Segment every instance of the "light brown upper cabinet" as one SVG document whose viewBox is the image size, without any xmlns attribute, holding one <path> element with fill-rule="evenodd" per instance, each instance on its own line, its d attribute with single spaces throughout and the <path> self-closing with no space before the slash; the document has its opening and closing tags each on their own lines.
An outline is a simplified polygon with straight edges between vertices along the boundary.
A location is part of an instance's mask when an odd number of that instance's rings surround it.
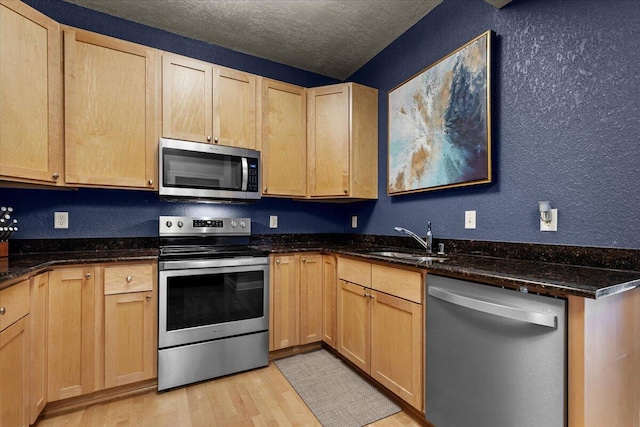
<svg viewBox="0 0 640 427">
<path fill-rule="evenodd" d="M 18 1 L 0 0 L 0 179 L 50 185 L 64 185 L 61 130 L 62 126 L 62 100 L 61 37 L 59 24 L 28 6 Z"/>
<path fill-rule="evenodd" d="M 378 100 L 377 90 L 354 83 L 340 84 L 309 89 L 307 93 L 307 118 L 308 188 L 309 198 L 337 199 L 341 198 L 364 199 L 377 199 L 378 138 L 377 111 Z"/>
<path fill-rule="evenodd" d="M 306 90 L 301 87 L 268 79 L 262 79 L 261 91 L 262 125 L 262 164 L 263 196 L 305 197 L 307 189 L 306 180 L 307 171 L 306 150 Z"/>
<path fill-rule="evenodd" d="M 257 115 L 257 76 L 180 56 L 164 53 L 162 63 L 162 137 L 254 149 L 260 149 L 257 137 L 256 119 Z"/>
<path fill-rule="evenodd" d="M 84 186 L 154 189 L 156 180 L 157 122 L 156 108 L 158 51 L 148 47 L 77 29 L 64 28 L 65 137 L 66 182 L 73 185 Z"/>
</svg>

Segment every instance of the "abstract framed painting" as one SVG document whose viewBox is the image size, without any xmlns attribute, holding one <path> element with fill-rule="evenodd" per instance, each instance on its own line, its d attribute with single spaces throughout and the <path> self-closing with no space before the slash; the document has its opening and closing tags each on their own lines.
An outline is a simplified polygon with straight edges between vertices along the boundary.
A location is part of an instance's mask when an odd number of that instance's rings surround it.
<svg viewBox="0 0 640 427">
<path fill-rule="evenodd" d="M 491 100 L 490 75 L 492 31 L 487 31 L 389 91 L 388 101 L 389 111 L 388 136 L 388 182 L 387 189 L 390 196 L 487 183 L 492 182 L 491 159 Z"/>
</svg>

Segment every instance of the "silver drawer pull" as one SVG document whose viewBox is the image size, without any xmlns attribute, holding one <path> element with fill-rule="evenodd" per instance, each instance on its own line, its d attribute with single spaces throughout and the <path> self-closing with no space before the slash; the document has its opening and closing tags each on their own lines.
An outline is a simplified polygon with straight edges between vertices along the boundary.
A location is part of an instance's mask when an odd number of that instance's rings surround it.
<svg viewBox="0 0 640 427">
<path fill-rule="evenodd" d="M 130 275 L 126 277 L 126 282 L 129 283 L 131 282 L 133 278 L 132 279 L 132 275 L 131 277 Z"/>
<path fill-rule="evenodd" d="M 91 279 L 92 275 L 91 273 L 87 273 L 86 272 L 85 277 L 87 280 Z"/>
<path fill-rule="evenodd" d="M 5 315 L 6 312 L 6 308 L 4 307 L 0 307 L 0 315 Z"/>
<path fill-rule="evenodd" d="M 148 301 L 150 301 L 152 299 L 151 295 L 147 295 L 145 299 Z"/>
<path fill-rule="evenodd" d="M 523 310 L 518 308 L 492 302 L 480 300 L 461 295 L 435 287 L 428 287 L 428 295 L 450 303 L 473 310 L 493 315 L 510 319 L 552 328 L 557 328 L 557 316 L 545 313 Z"/>
</svg>

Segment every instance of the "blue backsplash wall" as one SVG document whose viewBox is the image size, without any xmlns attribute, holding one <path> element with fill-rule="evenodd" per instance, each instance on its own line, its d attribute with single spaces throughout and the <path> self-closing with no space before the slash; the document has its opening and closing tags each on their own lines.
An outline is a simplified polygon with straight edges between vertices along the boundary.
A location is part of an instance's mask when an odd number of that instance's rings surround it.
<svg viewBox="0 0 640 427">
<path fill-rule="evenodd" d="M 398 224 L 424 234 L 427 220 L 433 221 L 434 237 L 592 246 L 640 248 L 640 183 L 638 139 L 640 129 L 640 3 L 634 0 L 601 1 L 595 0 L 515 0 L 499 11 L 481 0 L 446 0 L 367 64 L 350 79 L 379 89 L 379 201 L 348 204 L 330 204 L 265 198 L 253 205 L 212 205 L 160 202 L 156 194 L 137 191 L 86 189 L 67 191 L 0 189 L 0 204 L 14 204 L 22 225 L 19 238 L 156 236 L 158 215 L 191 214 L 252 216 L 255 233 L 295 233 L 352 232 L 391 235 Z M 486 30 L 495 31 L 492 105 L 493 119 L 494 184 L 392 197 L 386 196 L 387 166 L 387 91 Z M 307 87 L 334 83 L 331 79 L 98 13 L 56 0 L 29 0 L 25 1 L 60 22 Z M 539 232 L 537 200 L 550 200 L 553 208 L 559 208 L 558 233 Z M 53 230 L 53 211 L 70 211 L 70 230 Z M 464 230 L 464 210 L 477 210 L 477 230 Z M 276 231 L 268 228 L 269 215 L 279 215 L 280 226 Z M 351 214 L 360 216 L 358 230 L 349 228 Z"/>
<path fill-rule="evenodd" d="M 393 234 L 393 226 L 401 225 L 425 235 L 427 221 L 432 221 L 434 237 L 632 248 L 640 248 L 640 17 L 640 2 L 619 0 L 603 2 L 595 0 L 515 0 L 500 11 L 479 0 L 446 0 L 434 10 L 357 72 L 351 79 L 379 89 L 379 154 L 380 198 L 374 206 L 365 206 L 357 213 L 366 218 L 361 232 L 373 234 Z M 493 80 L 493 118 L 494 184 L 390 197 L 386 196 L 388 91 L 488 29 L 495 32 Z M 559 210 L 558 232 L 539 232 L 538 200 L 550 200 L 552 207 Z M 464 230 L 464 210 L 477 210 L 477 230 Z"/>
</svg>

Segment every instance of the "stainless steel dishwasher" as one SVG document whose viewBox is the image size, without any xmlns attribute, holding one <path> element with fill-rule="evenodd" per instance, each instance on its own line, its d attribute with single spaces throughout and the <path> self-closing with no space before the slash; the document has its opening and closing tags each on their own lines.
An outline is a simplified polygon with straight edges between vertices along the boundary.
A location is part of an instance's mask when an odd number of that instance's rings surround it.
<svg viewBox="0 0 640 427">
<path fill-rule="evenodd" d="M 425 392 L 425 413 L 427 420 L 437 427 L 566 427 L 566 369 L 567 363 L 566 332 L 566 300 L 536 295 L 433 275 L 427 275 L 427 305 Z"/>
</svg>

